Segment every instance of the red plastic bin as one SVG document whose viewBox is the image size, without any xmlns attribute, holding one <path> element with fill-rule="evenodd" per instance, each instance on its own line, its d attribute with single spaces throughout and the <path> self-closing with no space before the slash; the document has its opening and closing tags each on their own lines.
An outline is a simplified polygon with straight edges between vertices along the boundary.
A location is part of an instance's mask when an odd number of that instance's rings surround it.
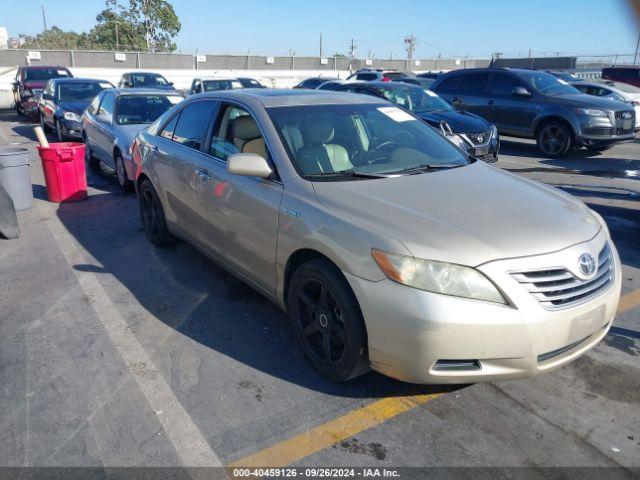
<svg viewBox="0 0 640 480">
<path fill-rule="evenodd" d="M 87 182 L 85 164 L 85 147 L 83 143 L 67 142 L 53 143 L 48 147 L 37 146 L 42 164 L 49 201 L 57 203 L 79 201 L 87 198 Z"/>
</svg>

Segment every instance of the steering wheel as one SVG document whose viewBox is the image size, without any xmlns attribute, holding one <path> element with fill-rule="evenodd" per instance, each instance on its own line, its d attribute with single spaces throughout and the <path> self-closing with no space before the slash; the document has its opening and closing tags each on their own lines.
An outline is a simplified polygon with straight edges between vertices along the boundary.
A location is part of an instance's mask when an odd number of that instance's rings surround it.
<svg viewBox="0 0 640 480">
<path fill-rule="evenodd" d="M 367 164 L 372 165 L 372 164 L 381 163 L 382 160 L 386 160 L 386 156 L 384 157 L 380 157 L 376 158 L 375 155 L 380 153 L 384 150 L 389 150 L 394 149 L 398 147 L 398 142 L 391 140 L 389 141 L 385 141 L 376 146 L 374 149 L 368 152 L 366 159 Z"/>
</svg>

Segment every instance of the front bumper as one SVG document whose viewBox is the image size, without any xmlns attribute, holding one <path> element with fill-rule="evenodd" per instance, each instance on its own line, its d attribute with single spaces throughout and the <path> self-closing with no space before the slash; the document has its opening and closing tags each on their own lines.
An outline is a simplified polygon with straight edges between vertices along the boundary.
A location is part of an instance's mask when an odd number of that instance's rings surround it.
<svg viewBox="0 0 640 480">
<path fill-rule="evenodd" d="M 595 239 L 552 254 L 493 262 L 477 267 L 496 283 L 513 303 L 513 307 L 425 292 L 385 280 L 374 282 L 350 275 L 346 275 L 360 303 L 368 333 L 369 352 L 372 368 L 388 376 L 413 383 L 469 383 L 529 377 L 561 366 L 573 360 L 594 346 L 607 334 L 617 309 L 621 287 L 620 260 L 612 245 L 615 268 L 614 280 L 605 291 L 579 305 L 559 310 L 547 310 L 521 285 L 508 273 L 532 266 L 540 267 L 563 265 L 566 258 L 578 258 L 587 245 L 599 250 L 607 239 L 602 231 Z M 444 361 L 477 361 L 479 368 L 474 368 L 471 362 L 467 368 L 441 370 Z"/>
<path fill-rule="evenodd" d="M 475 134 L 467 134 L 456 132 L 454 132 L 462 138 L 465 143 L 464 148 L 467 153 L 472 156 L 487 163 L 493 163 L 497 161 L 500 144 L 499 136 L 491 137 L 487 142 L 479 143 L 473 143 L 469 138 Z"/>
<path fill-rule="evenodd" d="M 82 136 L 82 122 L 72 120 L 68 120 L 63 118 L 60 122 L 62 129 L 63 135 L 67 137 L 75 138 L 80 139 Z"/>
<path fill-rule="evenodd" d="M 634 140 L 635 136 L 636 121 L 634 117 L 628 120 L 616 119 L 613 112 L 608 112 L 609 117 L 591 117 L 583 115 L 579 116 L 580 131 L 576 139 L 577 145 L 591 145 L 604 144 Z"/>
</svg>

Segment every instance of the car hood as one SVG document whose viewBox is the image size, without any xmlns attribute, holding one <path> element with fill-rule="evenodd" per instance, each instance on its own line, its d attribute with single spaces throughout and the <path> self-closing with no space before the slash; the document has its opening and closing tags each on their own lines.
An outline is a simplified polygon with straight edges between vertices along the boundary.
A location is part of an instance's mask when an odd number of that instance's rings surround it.
<svg viewBox="0 0 640 480">
<path fill-rule="evenodd" d="M 363 222 L 404 243 L 410 253 L 416 257 L 475 266 L 494 260 L 542 254 L 557 251 L 592 238 L 600 231 L 601 225 L 582 202 L 560 191 L 526 179 L 479 162 L 464 167 L 394 178 L 331 182 L 313 182 L 319 203 L 356 222 Z"/>
<path fill-rule="evenodd" d="M 454 133 L 477 133 L 489 131 L 492 127 L 486 120 L 472 113 L 452 110 L 453 111 L 442 111 L 423 113 L 417 115 L 431 125 L 437 127 L 441 121 L 445 121 L 450 126 Z"/>
<path fill-rule="evenodd" d="M 610 99 L 581 93 L 579 94 L 568 94 L 553 96 L 549 96 L 546 98 L 556 99 L 566 105 L 567 104 L 580 108 L 590 108 L 610 110 L 627 110 L 630 108 L 627 104 Z"/>
<path fill-rule="evenodd" d="M 82 115 L 85 109 L 90 105 L 90 101 L 79 101 L 77 102 L 66 102 L 59 104 L 59 108 L 63 111 L 72 112 L 77 114 Z"/>
</svg>

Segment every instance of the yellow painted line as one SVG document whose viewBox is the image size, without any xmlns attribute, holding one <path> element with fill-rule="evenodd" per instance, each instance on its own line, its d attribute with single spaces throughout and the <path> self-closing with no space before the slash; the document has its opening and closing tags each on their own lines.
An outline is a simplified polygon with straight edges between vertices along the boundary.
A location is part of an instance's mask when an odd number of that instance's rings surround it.
<svg viewBox="0 0 640 480">
<path fill-rule="evenodd" d="M 618 308 L 617 312 L 622 313 L 627 311 L 639 305 L 640 305 L 640 289 L 631 292 L 621 297 Z"/>
<path fill-rule="evenodd" d="M 332 446 L 365 430 L 380 424 L 387 420 L 413 409 L 419 405 L 424 404 L 442 395 L 442 393 L 434 393 L 432 394 L 422 394 L 404 397 L 392 397 L 378 400 L 317 427 L 232 463 L 228 467 L 284 467 L 321 450 Z"/>
</svg>

